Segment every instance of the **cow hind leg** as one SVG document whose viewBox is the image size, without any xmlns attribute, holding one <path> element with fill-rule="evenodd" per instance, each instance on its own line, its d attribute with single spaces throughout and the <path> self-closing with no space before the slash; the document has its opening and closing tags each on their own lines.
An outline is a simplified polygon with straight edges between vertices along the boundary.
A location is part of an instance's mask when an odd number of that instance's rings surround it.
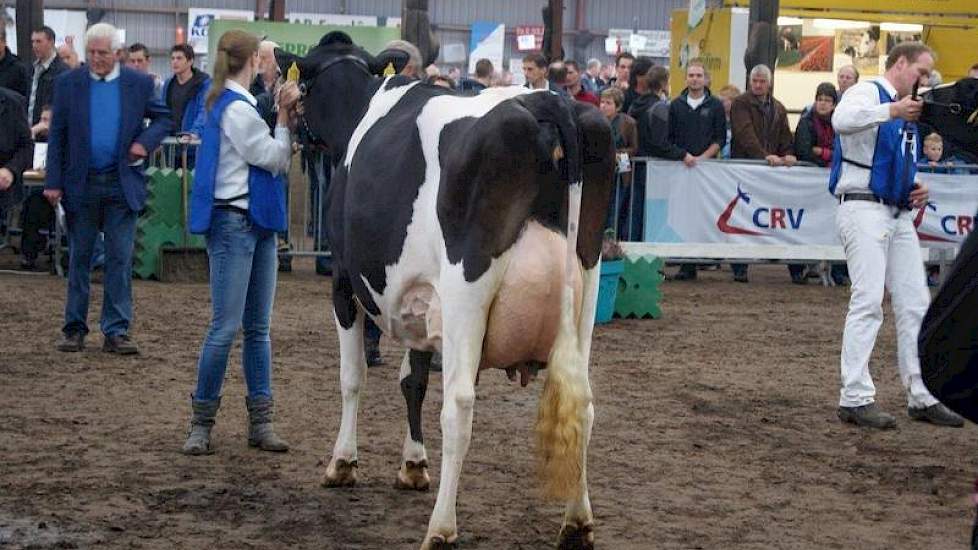
<svg viewBox="0 0 978 550">
<path fill-rule="evenodd" d="M 405 437 L 402 456 L 402 463 L 394 486 L 399 489 L 426 491 L 430 486 L 430 478 L 428 472 L 428 461 L 423 441 L 421 414 L 427 388 L 432 352 L 408 350 L 403 359 L 400 375 L 400 386 L 406 402 L 408 417 L 408 429 Z"/>
<path fill-rule="evenodd" d="M 561 550 L 589 550 L 594 548 L 594 532 L 593 517 L 587 483 L 587 453 L 592 431 L 594 416 L 593 402 L 588 398 L 588 403 L 583 412 L 583 441 L 580 447 L 580 480 L 574 495 L 567 503 L 562 527 L 558 539 L 557 547 Z M 584 287 L 581 316 L 578 320 L 578 336 L 582 358 L 579 368 L 584 370 L 578 375 L 584 396 L 592 396 L 589 380 L 588 371 L 593 330 L 593 321 L 596 307 L 600 265 L 584 271 L 583 277 Z"/>
<path fill-rule="evenodd" d="M 342 399 L 342 413 L 340 429 L 334 447 L 332 457 L 328 464 L 323 481 L 325 487 L 354 486 L 357 480 L 357 418 L 360 396 L 366 381 L 366 360 L 363 343 L 364 331 L 364 312 L 353 302 L 352 289 L 341 281 L 334 284 L 334 312 L 340 347 L 340 372 Z"/>
</svg>

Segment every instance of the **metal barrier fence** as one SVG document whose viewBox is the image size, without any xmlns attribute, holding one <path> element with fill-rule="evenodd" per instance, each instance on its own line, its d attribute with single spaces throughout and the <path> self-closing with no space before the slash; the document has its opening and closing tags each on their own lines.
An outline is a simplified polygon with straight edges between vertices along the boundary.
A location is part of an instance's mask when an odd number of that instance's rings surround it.
<svg viewBox="0 0 978 550">
<path fill-rule="evenodd" d="M 769 263 L 786 264 L 803 262 L 807 260 L 814 262 L 843 263 L 845 258 L 840 246 L 814 245 L 729 244 L 725 243 L 648 243 L 643 240 L 645 220 L 646 173 L 651 162 L 669 162 L 648 157 L 631 158 L 630 177 L 616 171 L 616 183 L 612 206 L 607 226 L 611 228 L 627 253 L 657 255 L 669 263 L 680 264 L 685 263 L 708 264 L 725 263 L 735 259 L 737 263 Z M 957 252 L 957 248 L 924 248 L 924 259 L 929 264 L 946 265 L 952 262 Z M 764 160 L 742 159 L 713 159 L 703 162 L 762 166 L 767 164 Z M 957 165 L 949 167 L 938 167 L 938 170 L 950 169 L 978 174 L 978 165 Z M 799 162 L 799 166 L 816 167 L 811 163 Z M 638 208 L 642 208 L 642 216 L 635 216 Z M 623 177 L 631 180 L 623 183 Z"/>
<path fill-rule="evenodd" d="M 288 183 L 287 191 L 289 227 L 281 236 L 287 246 L 280 246 L 279 256 L 302 256 L 331 257 L 326 237 L 324 201 L 332 174 L 332 167 L 327 155 L 315 149 L 298 146 L 297 151 L 298 157 L 293 159 L 292 167 L 286 176 Z M 160 148 L 155 152 L 149 163 L 150 167 L 177 170 L 191 168 L 199 140 L 182 142 L 172 136 L 163 140 Z M 297 186 L 301 187 L 302 193 L 296 194 Z"/>
</svg>

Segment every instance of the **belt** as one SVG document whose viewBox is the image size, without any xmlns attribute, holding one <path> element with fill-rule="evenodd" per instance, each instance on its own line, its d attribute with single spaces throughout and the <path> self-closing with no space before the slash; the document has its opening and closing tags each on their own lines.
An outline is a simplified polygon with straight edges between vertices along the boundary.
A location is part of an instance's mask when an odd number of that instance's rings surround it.
<svg viewBox="0 0 978 550">
<path fill-rule="evenodd" d="M 244 216 L 248 216 L 248 210 L 240 207 L 227 204 L 219 204 L 213 206 L 213 210 L 224 210 L 234 212 Z"/>
<path fill-rule="evenodd" d="M 888 204 L 885 200 L 871 193 L 843 193 L 837 197 L 840 203 L 851 201 L 864 201 L 875 202 L 881 204 Z"/>
<path fill-rule="evenodd" d="M 119 181 L 118 171 L 112 170 L 111 171 L 101 172 L 90 171 L 87 175 L 88 181 L 95 183 L 114 183 Z"/>
</svg>

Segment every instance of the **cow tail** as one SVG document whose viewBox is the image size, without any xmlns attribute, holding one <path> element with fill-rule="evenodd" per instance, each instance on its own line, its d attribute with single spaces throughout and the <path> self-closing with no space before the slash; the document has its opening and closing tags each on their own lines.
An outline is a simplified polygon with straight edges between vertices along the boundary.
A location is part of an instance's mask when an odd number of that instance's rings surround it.
<svg viewBox="0 0 978 550">
<path fill-rule="evenodd" d="M 562 287 L 560 319 L 557 335 L 548 360 L 546 382 L 540 399 L 536 429 L 538 440 L 539 465 L 544 495 L 557 500 L 567 501 L 578 497 L 581 489 L 586 437 L 585 430 L 585 416 L 591 401 L 586 366 L 579 339 L 573 285 L 575 271 L 579 272 L 581 267 L 577 254 L 577 238 L 581 207 L 582 187 L 579 169 L 567 171 L 571 178 L 568 188 L 567 249 L 564 283 Z M 567 140 L 563 138 L 568 155 L 578 155 L 576 131 L 570 135 L 574 144 L 567 148 Z M 568 159 L 568 166 L 580 166 L 578 159 Z M 562 137 L 568 135 L 561 131 Z"/>
</svg>

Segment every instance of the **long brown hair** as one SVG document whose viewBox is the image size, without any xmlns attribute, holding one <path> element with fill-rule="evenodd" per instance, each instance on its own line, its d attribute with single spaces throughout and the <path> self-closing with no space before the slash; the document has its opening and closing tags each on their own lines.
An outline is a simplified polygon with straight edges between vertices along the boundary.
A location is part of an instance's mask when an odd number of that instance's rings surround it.
<svg viewBox="0 0 978 550">
<path fill-rule="evenodd" d="M 224 33 L 218 41 L 216 58 L 214 63 L 212 84 L 206 98 L 206 109 L 210 110 L 217 99 L 223 92 L 228 78 L 239 73 L 250 61 L 253 55 L 258 51 L 259 41 L 255 35 L 239 29 L 233 29 Z"/>
</svg>

